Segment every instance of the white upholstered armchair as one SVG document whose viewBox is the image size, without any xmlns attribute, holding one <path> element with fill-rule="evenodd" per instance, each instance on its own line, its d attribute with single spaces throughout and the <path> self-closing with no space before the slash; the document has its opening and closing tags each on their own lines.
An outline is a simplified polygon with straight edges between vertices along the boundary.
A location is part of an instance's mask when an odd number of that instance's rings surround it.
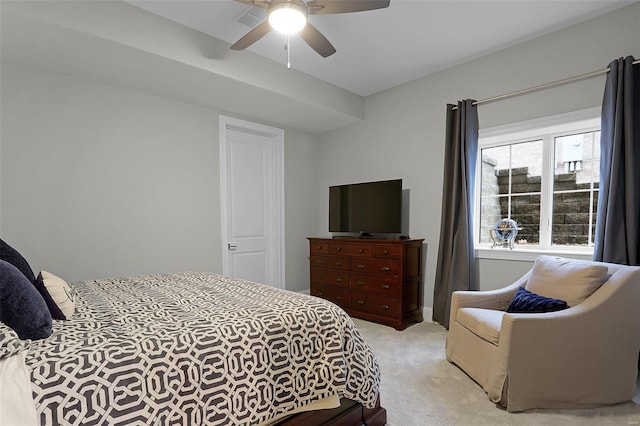
<svg viewBox="0 0 640 426">
<path fill-rule="evenodd" d="M 446 346 L 447 359 L 457 365 L 482 386 L 491 400 L 505 407 L 509 411 L 520 411 L 536 408 L 583 408 L 629 401 L 636 391 L 640 348 L 640 267 L 540 256 L 530 271 L 510 286 L 494 291 L 454 291 L 451 303 L 450 328 Z M 569 309 L 543 313 L 505 313 L 520 286 L 539 295 L 567 301 Z"/>
</svg>

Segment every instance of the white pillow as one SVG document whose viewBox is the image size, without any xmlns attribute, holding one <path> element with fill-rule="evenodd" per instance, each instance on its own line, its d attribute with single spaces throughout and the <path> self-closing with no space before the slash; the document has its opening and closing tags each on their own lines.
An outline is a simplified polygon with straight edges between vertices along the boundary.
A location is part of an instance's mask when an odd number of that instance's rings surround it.
<svg viewBox="0 0 640 426">
<path fill-rule="evenodd" d="M 548 256 L 539 256 L 536 260 L 531 271 L 531 275 L 525 287 L 529 291 L 545 297 L 563 300 L 571 307 L 580 303 L 592 294 L 603 284 L 608 270 L 607 266 L 590 264 L 564 258 Z"/>
<path fill-rule="evenodd" d="M 75 296 L 67 282 L 60 278 L 46 271 L 41 271 L 42 276 L 45 288 L 57 306 L 66 318 L 68 320 L 72 318 L 75 310 Z"/>
</svg>

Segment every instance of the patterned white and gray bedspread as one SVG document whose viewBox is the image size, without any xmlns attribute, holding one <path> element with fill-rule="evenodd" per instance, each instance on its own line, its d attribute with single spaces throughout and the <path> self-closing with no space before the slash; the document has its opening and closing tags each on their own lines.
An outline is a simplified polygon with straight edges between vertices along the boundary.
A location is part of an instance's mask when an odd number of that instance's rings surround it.
<svg viewBox="0 0 640 426">
<path fill-rule="evenodd" d="M 379 368 L 373 354 L 346 313 L 335 305 L 313 297 L 212 274 L 180 273 L 108 280 L 87 281 L 71 284 L 77 295 L 76 313 L 71 321 L 54 321 L 54 333 L 50 338 L 29 344 L 26 362 L 31 371 L 32 389 L 40 423 L 48 425 L 133 425 L 255 425 L 316 400 L 332 395 L 350 398 L 372 408 L 378 396 Z"/>
</svg>

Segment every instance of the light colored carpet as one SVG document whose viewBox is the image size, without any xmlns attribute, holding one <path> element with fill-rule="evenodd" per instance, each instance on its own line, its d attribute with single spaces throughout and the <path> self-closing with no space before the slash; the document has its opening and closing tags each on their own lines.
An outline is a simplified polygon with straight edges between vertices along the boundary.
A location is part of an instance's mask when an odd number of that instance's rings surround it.
<svg viewBox="0 0 640 426">
<path fill-rule="evenodd" d="M 387 410 L 388 426 L 473 425 L 512 425 L 523 426 L 564 425 L 640 425 L 640 392 L 631 402 L 595 409 L 565 410 L 531 410 L 519 413 L 509 413 L 490 401 L 483 389 L 457 367 L 446 360 L 445 351 L 446 330 L 442 326 L 427 321 L 410 327 L 403 332 L 399 332 L 390 327 L 354 319 L 358 328 L 372 348 L 378 359 L 382 373 L 381 392 L 381 403 Z"/>
</svg>

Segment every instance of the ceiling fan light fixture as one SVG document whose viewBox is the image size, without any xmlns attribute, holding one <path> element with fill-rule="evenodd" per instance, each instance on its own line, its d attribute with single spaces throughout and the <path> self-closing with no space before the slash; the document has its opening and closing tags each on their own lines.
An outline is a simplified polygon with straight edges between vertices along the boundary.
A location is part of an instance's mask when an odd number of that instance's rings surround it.
<svg viewBox="0 0 640 426">
<path fill-rule="evenodd" d="M 267 20 L 261 22 L 232 45 L 231 50 L 242 50 L 248 47 L 268 34 L 272 29 L 287 35 L 287 43 L 284 48 L 289 52 L 289 36 L 298 32 L 303 41 L 324 58 L 336 53 L 336 49 L 322 33 L 308 21 L 309 15 L 325 15 L 358 12 L 385 8 L 389 6 L 390 0 L 235 0 L 241 3 L 250 5 L 265 9 L 267 13 Z"/>
<path fill-rule="evenodd" d="M 268 11 L 268 20 L 273 29 L 284 34 L 296 34 L 304 28 L 307 22 L 308 12 L 304 7 L 296 2 L 288 2 L 286 1 L 273 4 Z"/>
</svg>

